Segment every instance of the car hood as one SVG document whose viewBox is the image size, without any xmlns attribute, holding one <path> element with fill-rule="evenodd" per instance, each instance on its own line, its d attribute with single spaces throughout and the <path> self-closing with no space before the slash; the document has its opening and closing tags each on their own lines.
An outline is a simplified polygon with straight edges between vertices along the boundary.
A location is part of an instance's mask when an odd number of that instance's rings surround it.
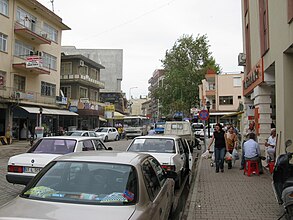
<svg viewBox="0 0 293 220">
<path fill-rule="evenodd" d="M 175 154 L 171 153 L 156 153 L 146 152 L 156 158 L 160 163 L 162 165 L 174 165 L 173 160 L 173 158 Z"/>
<path fill-rule="evenodd" d="M 47 219 L 62 220 L 66 219 L 75 220 L 85 219 L 89 220 L 104 219 L 108 218 L 112 220 L 129 219 L 133 214 L 135 210 L 135 205 L 125 206 L 116 206 L 94 205 L 77 204 L 52 202 L 40 201 L 28 199 L 18 197 L 0 208 L 0 219 L 17 219 L 21 220 L 30 219 Z"/>
<path fill-rule="evenodd" d="M 12 157 L 9 159 L 8 164 L 9 165 L 13 164 L 23 166 L 32 165 L 36 167 L 43 167 L 47 164 L 54 159 L 59 156 L 61 156 L 61 154 L 41 154 L 27 153 L 23 153 L 25 154 L 20 154 Z"/>
</svg>

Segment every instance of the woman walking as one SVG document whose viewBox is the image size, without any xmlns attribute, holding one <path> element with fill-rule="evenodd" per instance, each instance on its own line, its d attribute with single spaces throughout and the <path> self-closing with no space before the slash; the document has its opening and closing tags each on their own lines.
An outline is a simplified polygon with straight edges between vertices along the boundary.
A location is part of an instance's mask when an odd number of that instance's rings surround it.
<svg viewBox="0 0 293 220">
<path fill-rule="evenodd" d="M 235 132 L 235 130 L 233 126 L 230 126 L 228 130 L 227 137 L 227 143 L 228 151 L 231 155 L 233 151 L 233 150 L 238 148 L 237 147 L 238 141 L 237 136 Z M 228 161 L 228 169 L 231 169 L 232 167 L 232 160 Z"/>
<path fill-rule="evenodd" d="M 214 132 L 210 143 L 208 147 L 208 150 L 210 150 L 210 148 L 213 142 L 215 141 L 214 148 L 215 155 L 216 169 L 216 173 L 218 173 L 220 169 L 222 173 L 223 171 L 224 173 L 224 159 L 226 151 L 227 150 L 228 152 L 227 144 L 227 140 L 226 135 L 222 128 L 222 125 L 219 123 L 217 123 L 215 127 L 215 131 Z"/>
</svg>

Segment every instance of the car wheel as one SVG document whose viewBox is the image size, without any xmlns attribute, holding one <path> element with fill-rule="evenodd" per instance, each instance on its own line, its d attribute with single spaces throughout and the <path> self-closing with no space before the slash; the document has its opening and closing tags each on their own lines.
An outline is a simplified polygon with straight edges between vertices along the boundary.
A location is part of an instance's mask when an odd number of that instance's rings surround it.
<svg viewBox="0 0 293 220">
<path fill-rule="evenodd" d="M 105 136 L 104 142 L 107 142 L 108 140 L 108 136 Z"/>
<path fill-rule="evenodd" d="M 115 141 L 118 141 L 119 140 L 119 136 L 118 135 L 115 137 Z"/>
</svg>

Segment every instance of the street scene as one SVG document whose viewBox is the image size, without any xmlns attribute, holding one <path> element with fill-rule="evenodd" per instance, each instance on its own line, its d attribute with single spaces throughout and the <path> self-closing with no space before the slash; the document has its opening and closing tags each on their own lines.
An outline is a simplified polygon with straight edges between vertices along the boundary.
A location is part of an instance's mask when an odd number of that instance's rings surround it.
<svg viewBox="0 0 293 220">
<path fill-rule="evenodd" d="M 84 1 L 69 5 L 68 1 L 48 0 L 0 0 L 0 219 L 7 219 L 118 219 L 188 220 L 195 219 L 270 219 L 274 220 L 293 219 L 293 124 L 291 119 L 293 70 L 293 1 L 255 0 L 226 1 L 166 0 Z"/>
</svg>

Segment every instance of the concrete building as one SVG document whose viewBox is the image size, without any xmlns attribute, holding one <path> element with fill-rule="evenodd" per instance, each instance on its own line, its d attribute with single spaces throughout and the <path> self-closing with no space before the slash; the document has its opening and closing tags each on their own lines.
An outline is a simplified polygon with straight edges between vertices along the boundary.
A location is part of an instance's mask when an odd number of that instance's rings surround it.
<svg viewBox="0 0 293 220">
<path fill-rule="evenodd" d="M 123 77 L 123 49 L 78 49 L 74 46 L 62 46 L 62 52 L 68 55 L 80 54 L 100 64 L 106 68 L 102 69 L 100 73 L 100 80 L 105 83 L 105 87 L 100 90 L 101 97 L 101 101 L 110 103 L 115 105 L 115 109 L 120 112 L 124 114 L 126 106 L 125 103 L 126 103 L 125 94 L 122 93 L 121 84 Z"/>
<path fill-rule="evenodd" d="M 149 92 L 149 96 L 151 100 L 150 107 L 150 118 L 154 119 L 154 121 L 155 121 L 159 120 L 162 116 L 162 114 L 160 110 L 160 105 L 159 100 L 155 98 L 153 94 L 156 88 L 158 88 L 158 86 L 162 86 L 163 84 L 163 83 L 165 72 L 163 69 L 156 69 L 153 73 L 152 77 L 150 78 L 148 82 L 150 85 L 148 88 Z"/>
<path fill-rule="evenodd" d="M 137 99 L 133 98 L 130 99 L 129 102 L 131 106 L 130 109 L 130 115 L 138 115 L 145 116 L 142 110 L 142 105 L 147 101 L 149 101 L 148 97 L 141 97 Z"/>
<path fill-rule="evenodd" d="M 213 71 L 209 70 L 206 74 L 204 79 L 199 87 L 199 92 L 201 107 L 206 109 L 206 104 L 208 100 L 211 103 L 209 111 L 210 111 L 210 122 L 213 123 L 217 122 L 238 124 L 238 112 L 243 102 L 242 95 L 242 87 L 243 73 L 233 74 L 227 74 L 223 73 L 221 74 L 217 74 Z"/>
<path fill-rule="evenodd" d="M 48 116 L 48 123 L 54 124 L 55 131 L 50 131 L 55 133 L 58 126 L 59 115 L 77 115 L 68 111 L 59 110 L 67 104 L 59 102 L 61 49 L 61 38 L 63 30 L 71 30 L 68 26 L 63 23 L 61 18 L 35 0 L 18 1 L 16 0 L 1 0 L 0 3 L 0 101 L 0 136 L 11 129 L 14 138 L 27 138 L 32 129 L 41 123 L 42 117 Z"/>
<path fill-rule="evenodd" d="M 292 135 L 293 129 L 293 118 L 290 114 L 293 106 L 292 98 L 293 66 L 293 4 L 292 0 L 275 1 L 273 0 L 262 0 L 258 1 L 250 0 L 242 0 L 242 17 L 243 43 L 244 53 L 239 55 L 240 64 L 244 65 L 244 74 L 243 91 L 245 98 L 244 103 L 246 114 L 244 115 L 246 124 L 251 120 L 255 121 L 258 140 L 262 146 L 265 140 L 269 136 L 272 125 L 276 124 L 278 138 L 277 149 L 277 154 L 284 150 L 284 142 L 288 139 L 293 139 Z M 253 107 L 253 111 L 249 110 Z"/>
</svg>

